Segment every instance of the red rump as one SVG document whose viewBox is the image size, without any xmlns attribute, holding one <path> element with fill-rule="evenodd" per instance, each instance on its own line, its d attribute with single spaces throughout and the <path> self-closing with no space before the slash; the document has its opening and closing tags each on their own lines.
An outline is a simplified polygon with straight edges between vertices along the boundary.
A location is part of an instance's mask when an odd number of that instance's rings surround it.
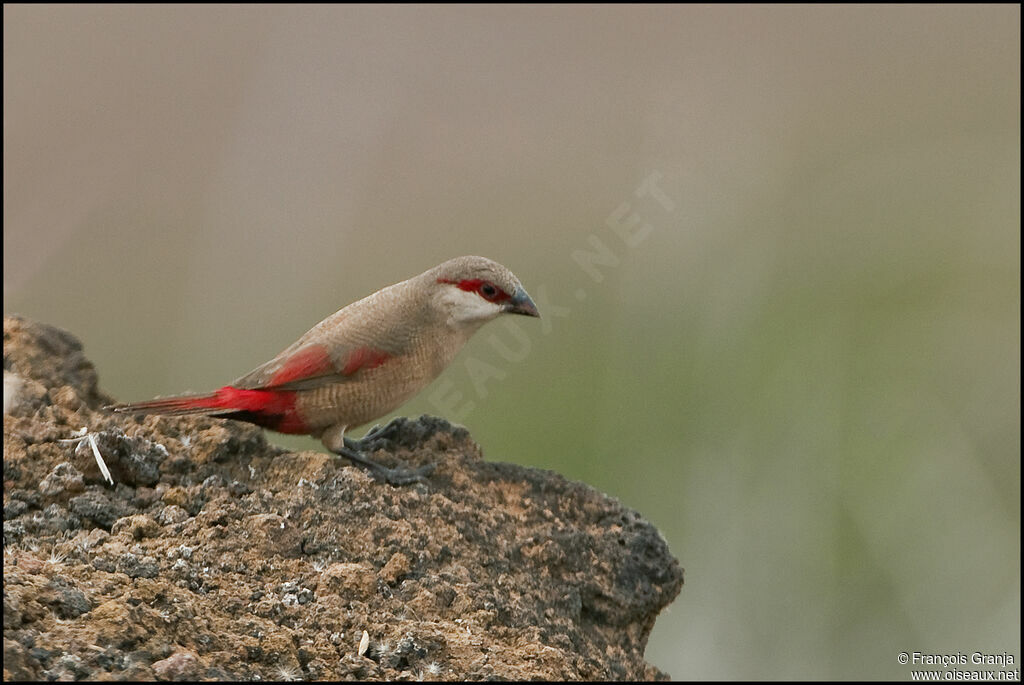
<svg viewBox="0 0 1024 685">
<path fill-rule="evenodd" d="M 249 421 L 283 433 L 296 433 L 303 434 L 308 432 L 308 428 L 297 414 L 295 406 L 297 393 L 293 392 L 266 390 L 247 390 L 226 386 L 215 392 L 213 399 L 202 405 L 214 408 L 224 408 L 232 412 L 240 412 L 243 416 L 231 417 Z"/>
<path fill-rule="evenodd" d="M 282 414 L 292 410 L 294 406 L 294 392 L 286 392 L 263 390 L 248 390 L 225 386 L 216 392 L 213 400 L 206 406 L 236 410 Z"/>
<path fill-rule="evenodd" d="M 302 349 L 290 357 L 284 364 L 271 378 L 267 385 L 269 387 L 283 385 L 293 381 L 328 374 L 334 371 L 333 365 L 326 349 L 319 345 L 313 345 Z"/>
</svg>

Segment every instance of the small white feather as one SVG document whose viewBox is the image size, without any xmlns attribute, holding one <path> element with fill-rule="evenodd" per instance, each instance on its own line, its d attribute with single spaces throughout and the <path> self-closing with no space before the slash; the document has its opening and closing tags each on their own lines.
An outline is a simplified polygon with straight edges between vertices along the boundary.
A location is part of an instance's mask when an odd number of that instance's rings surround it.
<svg viewBox="0 0 1024 685">
<path fill-rule="evenodd" d="M 363 630 L 358 649 L 358 655 L 363 656 L 366 652 L 368 648 L 369 644 L 369 636 L 366 630 Z"/>
</svg>

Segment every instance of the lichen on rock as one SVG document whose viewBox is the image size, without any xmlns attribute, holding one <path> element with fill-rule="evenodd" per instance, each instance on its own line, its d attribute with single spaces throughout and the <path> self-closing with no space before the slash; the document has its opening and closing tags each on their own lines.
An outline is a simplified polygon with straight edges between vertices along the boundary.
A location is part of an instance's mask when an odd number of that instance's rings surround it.
<svg viewBox="0 0 1024 685">
<path fill-rule="evenodd" d="M 318 452 L 292 453 L 267 443 L 260 428 L 237 422 L 206 418 L 126 417 L 101 411 L 112 400 L 99 391 L 97 376 L 74 336 L 55 328 L 10 315 L 4 319 L 4 679 L 548 679 L 664 679 L 666 675 L 644 661 L 644 649 L 657 614 L 680 592 L 683 572 L 656 530 L 638 514 L 595 490 L 548 471 L 486 461 L 466 430 L 434 417 L 403 421 L 374 458 L 438 466 L 426 483 L 399 488 L 380 483 L 342 459 Z M 105 482 L 90 449 L 69 441 L 83 426 L 94 435 L 115 483 Z M 364 630 L 370 638 L 364 654 L 358 653 Z"/>
</svg>

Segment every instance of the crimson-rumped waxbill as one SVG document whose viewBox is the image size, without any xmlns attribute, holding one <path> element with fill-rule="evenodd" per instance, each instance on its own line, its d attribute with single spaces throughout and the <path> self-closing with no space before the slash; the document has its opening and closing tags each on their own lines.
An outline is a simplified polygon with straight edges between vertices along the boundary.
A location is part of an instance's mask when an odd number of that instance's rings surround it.
<svg viewBox="0 0 1024 685">
<path fill-rule="evenodd" d="M 319 438 L 327 449 L 376 471 L 394 485 L 420 480 L 430 467 L 412 472 L 384 467 L 368 459 L 361 451 L 367 440 L 380 438 L 388 429 L 373 430 L 361 440 L 345 438 L 345 431 L 390 413 L 423 389 L 447 367 L 462 346 L 482 324 L 504 313 L 539 317 L 538 309 L 514 274 L 503 265 L 478 255 L 454 258 L 410 279 L 391 285 L 347 306 L 314 326 L 280 354 L 228 385 L 208 394 L 178 396 L 110 407 L 113 411 L 142 414 L 204 415 L 250 422 L 282 433 L 307 434 Z"/>
</svg>

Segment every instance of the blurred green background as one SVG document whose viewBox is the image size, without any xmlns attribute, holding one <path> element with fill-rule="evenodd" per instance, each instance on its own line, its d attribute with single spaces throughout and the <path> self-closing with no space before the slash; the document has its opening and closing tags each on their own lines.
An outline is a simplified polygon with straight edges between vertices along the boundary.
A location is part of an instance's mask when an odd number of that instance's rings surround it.
<svg viewBox="0 0 1024 685">
<path fill-rule="evenodd" d="M 402 414 L 443 413 L 468 425 L 488 457 L 553 469 L 612 494 L 656 523 L 686 570 L 686 586 L 651 635 L 647 658 L 677 678 L 909 678 L 897 653 L 1011 652 L 1020 663 L 1020 9 L 1016 6 L 534 6 L 528 7 L 4 6 L 4 309 L 67 328 L 82 339 L 107 391 L 124 400 L 218 387 L 274 355 L 320 319 L 361 296 L 460 254 L 486 254 L 515 270 L 546 317 L 484 327 L 437 384 L 404 408 Z M 269 436 L 281 444 L 319 450 L 315 441 Z M 646 178 L 665 196 L 636 194 Z M 630 226 L 626 241 L 609 224 Z"/>
</svg>

